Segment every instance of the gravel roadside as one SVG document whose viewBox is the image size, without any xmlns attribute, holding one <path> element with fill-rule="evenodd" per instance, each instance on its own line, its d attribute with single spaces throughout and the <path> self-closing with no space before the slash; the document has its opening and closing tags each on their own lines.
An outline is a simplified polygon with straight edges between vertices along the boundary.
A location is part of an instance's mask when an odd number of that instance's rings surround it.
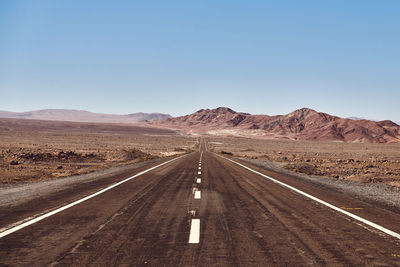
<svg viewBox="0 0 400 267">
<path fill-rule="evenodd" d="M 300 173 L 292 172 L 282 167 L 286 164 L 284 163 L 274 162 L 262 160 L 242 158 L 239 158 L 240 160 L 268 170 L 288 175 L 297 179 L 301 179 L 335 191 L 346 193 L 360 200 L 375 203 L 394 211 L 400 212 L 400 187 L 391 186 L 381 183 L 365 183 L 342 180 L 337 180 L 325 177 L 308 175 Z"/>
<path fill-rule="evenodd" d="M 166 158 L 159 158 L 155 159 L 122 166 L 113 167 L 89 173 L 67 177 L 60 178 L 53 180 L 47 180 L 30 183 L 4 185 L 0 187 L 0 207 L 12 207 L 31 200 L 35 198 L 41 197 L 70 188 L 78 184 L 89 183 L 94 180 L 106 179 L 112 175 L 116 175 L 139 168 L 147 164 L 161 161 Z"/>
</svg>

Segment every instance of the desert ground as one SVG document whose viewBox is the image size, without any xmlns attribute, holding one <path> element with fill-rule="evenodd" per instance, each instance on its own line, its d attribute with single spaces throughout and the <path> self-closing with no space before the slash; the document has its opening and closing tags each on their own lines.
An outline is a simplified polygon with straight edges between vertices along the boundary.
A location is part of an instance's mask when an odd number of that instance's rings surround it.
<svg viewBox="0 0 400 267">
<path fill-rule="evenodd" d="M 161 157 L 167 157 L 192 151 L 197 148 L 199 141 L 199 136 L 186 135 L 172 130 L 139 126 L 130 124 L 114 124 L 47 121 L 16 119 L 0 119 L 0 178 L 1 184 L 8 184 L 51 179 L 85 173 L 110 167 L 124 165 Z M 237 137 L 222 137 L 206 136 L 210 150 L 232 156 L 278 163 L 287 170 L 330 179 L 355 181 L 367 183 L 383 183 L 393 186 L 400 186 L 400 144 L 380 144 L 306 141 L 278 140 L 271 140 Z"/>
<path fill-rule="evenodd" d="M 134 126 L 127 124 L 110 124 L 66 122 L 13 119 L 0 119 L 0 185 L 51 179 L 85 173 L 114 166 L 124 165 L 161 157 L 166 157 L 191 151 L 196 147 L 198 142 L 197 138 L 181 135 L 173 131 L 154 128 L 147 128 Z"/>
<path fill-rule="evenodd" d="M 400 144 L 382 144 L 360 143 L 325 142 L 280 140 L 260 140 L 254 139 L 233 137 L 217 138 L 208 138 L 209 150 L 228 155 L 250 159 L 254 159 L 273 162 L 277 162 L 284 168 L 292 171 L 334 179 L 355 181 L 367 183 L 384 183 L 393 186 L 400 186 Z"/>
</svg>

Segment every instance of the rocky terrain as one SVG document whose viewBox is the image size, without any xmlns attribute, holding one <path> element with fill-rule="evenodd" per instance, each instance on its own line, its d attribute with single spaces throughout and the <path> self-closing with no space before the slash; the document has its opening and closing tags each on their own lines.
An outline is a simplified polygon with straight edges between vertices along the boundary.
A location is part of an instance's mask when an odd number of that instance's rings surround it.
<svg viewBox="0 0 400 267">
<path fill-rule="evenodd" d="M 269 115 L 253 115 L 246 113 L 236 112 L 228 108 L 222 107 L 214 109 L 203 109 L 189 115 L 167 119 L 162 121 L 158 121 L 150 124 L 181 130 L 185 132 L 229 136 L 250 136 L 262 138 L 288 139 L 295 140 L 335 141 L 346 142 L 387 143 L 395 143 L 400 142 L 400 126 L 388 120 L 375 122 L 370 120 L 360 119 L 355 120 L 351 119 L 342 118 L 306 108 L 300 109 L 285 115 L 267 116 Z"/>
<path fill-rule="evenodd" d="M 124 115 L 108 114 L 96 113 L 80 110 L 54 109 L 43 109 L 45 110 L 40 110 L 24 112 L 14 112 L 0 111 L 0 118 L 11 118 L 43 120 L 67 121 L 82 122 L 114 123 L 131 123 L 148 120 L 148 121 L 155 120 L 160 120 L 172 117 L 168 114 L 156 113 L 135 113 Z"/>
<path fill-rule="evenodd" d="M 111 124 L 89 123 L 46 121 L 19 119 L 0 119 L 0 185 L 51 179 L 79 174 L 88 173 L 96 170 L 135 163 L 151 159 L 185 153 L 194 149 L 197 143 L 197 139 L 192 137 L 186 137 L 169 130 L 153 128 L 147 128 L 124 124 Z"/>
<path fill-rule="evenodd" d="M 54 178 L 89 172 L 100 169 L 183 153 L 195 149 L 200 134 L 209 138 L 210 149 L 220 153 L 268 162 L 277 162 L 290 171 L 342 180 L 389 184 L 395 186 L 400 186 L 400 145 L 399 140 L 400 126 L 390 121 L 371 121 L 363 119 L 345 119 L 304 108 L 285 115 L 269 116 L 236 112 L 228 108 L 202 109 L 190 115 L 162 120 L 142 122 L 133 124 L 115 123 L 92 123 L 0 118 L 0 182 L 5 184 Z"/>
<path fill-rule="evenodd" d="M 336 180 L 353 181 L 364 183 L 381 183 L 393 186 L 400 186 L 400 144 L 396 143 L 390 144 L 350 143 L 327 142 L 305 141 L 281 140 L 262 140 L 246 138 L 232 137 L 226 137 L 222 138 L 209 138 L 209 149 L 218 153 L 253 160 L 258 160 L 264 162 L 273 162 L 278 163 L 281 167 L 294 172 L 324 177 Z"/>
</svg>

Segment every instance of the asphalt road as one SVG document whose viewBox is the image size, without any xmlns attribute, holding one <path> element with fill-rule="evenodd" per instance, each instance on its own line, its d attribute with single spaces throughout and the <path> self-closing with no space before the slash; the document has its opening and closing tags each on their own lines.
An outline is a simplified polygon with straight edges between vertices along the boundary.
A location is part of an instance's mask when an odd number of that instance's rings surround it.
<svg viewBox="0 0 400 267">
<path fill-rule="evenodd" d="M 23 266 L 167 266 L 267 266 L 272 265 L 307 266 L 320 265 L 341 266 L 400 266 L 400 239 L 339 212 L 232 162 L 207 151 L 202 143 L 201 151 L 190 154 L 156 168 L 129 180 L 124 180 L 161 163 L 152 163 L 139 170 L 50 195 L 21 205 L 12 210 L 0 209 L 0 228 L 10 228 L 11 224 L 27 218 L 44 215 L 53 210 L 79 200 L 120 181 L 124 182 L 97 195 L 0 238 L 0 265 Z M 363 202 L 346 195 L 277 173 L 268 171 L 246 164 L 251 169 L 272 177 L 286 184 L 396 233 L 400 233 L 400 217 L 398 213 Z"/>
</svg>

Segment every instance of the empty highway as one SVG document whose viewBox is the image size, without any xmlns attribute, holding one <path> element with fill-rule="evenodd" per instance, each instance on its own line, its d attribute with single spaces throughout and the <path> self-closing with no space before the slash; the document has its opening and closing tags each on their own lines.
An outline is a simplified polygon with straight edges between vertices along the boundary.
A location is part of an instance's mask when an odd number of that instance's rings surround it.
<svg viewBox="0 0 400 267">
<path fill-rule="evenodd" d="M 267 266 L 271 265 L 292 266 L 400 266 L 400 214 L 323 187 L 247 164 L 233 158 L 228 159 L 208 151 L 203 141 L 200 150 L 177 158 L 147 164 L 137 169 L 38 198 L 11 209 L 0 209 L 0 266 Z"/>
</svg>

